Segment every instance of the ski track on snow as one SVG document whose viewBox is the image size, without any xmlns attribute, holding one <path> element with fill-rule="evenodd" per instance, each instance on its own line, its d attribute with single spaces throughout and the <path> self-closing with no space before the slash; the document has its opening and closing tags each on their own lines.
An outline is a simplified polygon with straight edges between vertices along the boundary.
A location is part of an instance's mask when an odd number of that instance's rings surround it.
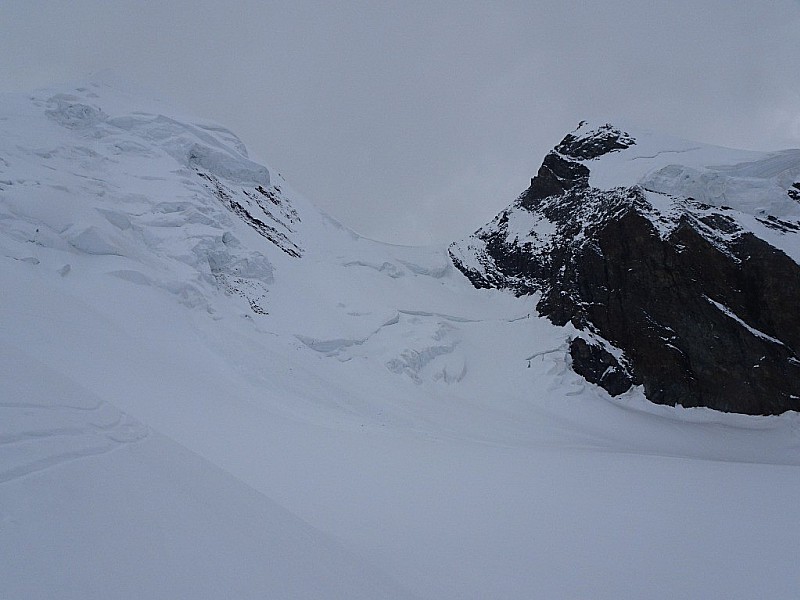
<svg viewBox="0 0 800 600">
<path fill-rule="evenodd" d="M 120 448 L 142 441 L 149 436 L 149 429 L 107 403 L 101 402 L 93 406 L 83 407 L 54 404 L 43 404 L 16 402 L 0 402 L 0 484 L 25 477 L 67 463 L 108 453 Z M 39 427 L 21 427 L 17 424 L 39 420 Z M 67 422 L 72 425 L 53 425 Z"/>
</svg>

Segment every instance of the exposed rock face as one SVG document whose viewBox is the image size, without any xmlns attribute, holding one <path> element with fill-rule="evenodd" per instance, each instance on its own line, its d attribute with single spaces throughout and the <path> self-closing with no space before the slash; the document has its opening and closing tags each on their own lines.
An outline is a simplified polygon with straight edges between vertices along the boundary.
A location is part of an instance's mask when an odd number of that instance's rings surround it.
<svg viewBox="0 0 800 600">
<path fill-rule="evenodd" d="M 601 386 L 613 395 L 618 395 L 628 390 L 633 383 L 629 369 L 621 364 L 617 358 L 600 344 L 588 342 L 579 336 L 571 341 L 569 349 L 572 367 L 574 371 L 590 382 Z"/>
<path fill-rule="evenodd" d="M 255 186 L 252 190 L 242 189 L 240 195 L 233 188 L 226 186 L 217 176 L 198 170 L 197 175 L 206 181 L 206 185 L 223 204 L 262 236 L 288 255 L 298 258 L 302 255 L 302 249 L 290 238 L 294 233 L 293 226 L 300 221 L 298 214 L 282 196 L 280 188 L 272 186 L 268 189 L 261 185 Z M 265 222 L 265 218 L 272 224 Z"/>
<path fill-rule="evenodd" d="M 590 135 L 576 134 L 579 130 L 587 125 L 585 121 L 580 123 L 577 131 L 567 135 L 555 148 L 555 152 L 567 157 L 580 160 L 593 159 L 612 152 L 625 149 L 635 145 L 635 139 L 630 135 L 608 124 L 603 125 L 592 131 Z"/>
<path fill-rule="evenodd" d="M 451 245 L 452 262 L 478 287 L 509 288 L 519 294 L 542 293 L 537 310 L 560 326 L 570 322 L 576 327 L 622 351 L 620 361 L 601 344 L 576 338 L 570 346 L 573 370 L 617 396 L 634 384 L 641 384 L 649 400 L 663 404 L 706 407 L 750 414 L 773 414 L 800 409 L 800 265 L 747 228 L 752 219 L 733 209 L 704 205 L 689 199 L 652 192 L 638 185 L 601 190 L 589 185 L 591 159 L 627 148 L 636 142 L 631 136 L 608 125 L 584 135 L 568 135 L 545 160 L 529 189 L 509 208 L 467 240 Z M 756 221 L 785 236 L 800 236 L 798 222 L 767 216 Z"/>
</svg>

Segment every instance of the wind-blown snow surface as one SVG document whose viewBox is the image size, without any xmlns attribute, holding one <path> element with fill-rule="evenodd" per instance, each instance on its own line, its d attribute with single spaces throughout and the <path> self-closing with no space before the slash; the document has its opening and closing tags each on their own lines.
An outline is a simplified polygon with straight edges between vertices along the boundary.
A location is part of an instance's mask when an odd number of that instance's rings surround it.
<svg viewBox="0 0 800 600">
<path fill-rule="evenodd" d="M 534 299 L 475 288 L 451 266 L 444 248 L 396 248 L 360 238 L 324 216 L 270 171 L 250 161 L 237 137 L 222 128 L 171 114 L 167 109 L 95 82 L 79 89 L 2 98 L 0 126 L 0 598 L 551 598 L 795 597 L 800 583 L 795 557 L 800 547 L 800 523 L 794 516 L 800 488 L 800 422 L 796 414 L 759 418 L 650 405 L 637 389 L 614 400 L 567 368 L 567 342 L 572 332 L 534 316 Z"/>
</svg>

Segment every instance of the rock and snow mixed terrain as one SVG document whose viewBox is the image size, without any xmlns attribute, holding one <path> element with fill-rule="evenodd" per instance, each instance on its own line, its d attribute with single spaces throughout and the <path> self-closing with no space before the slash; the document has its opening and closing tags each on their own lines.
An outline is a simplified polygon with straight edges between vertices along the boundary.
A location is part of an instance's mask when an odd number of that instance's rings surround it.
<svg viewBox="0 0 800 600">
<path fill-rule="evenodd" d="M 537 311 L 559 325 L 570 322 L 584 334 L 571 340 L 570 351 L 574 369 L 616 396 L 641 383 L 648 398 L 662 404 L 706 407 L 750 414 L 777 414 L 800 409 L 800 319 L 797 314 L 797 300 L 800 296 L 800 201 L 796 198 L 800 179 L 800 150 L 766 154 L 739 152 L 662 138 L 645 132 L 634 135 L 608 124 L 595 128 L 583 123 L 547 156 L 528 190 L 485 227 L 466 240 L 450 246 L 451 257 L 476 287 L 510 289 L 519 294 L 540 293 Z"/>
<path fill-rule="evenodd" d="M 557 324 L 536 315 L 545 288 L 478 289 L 453 265 L 446 247 L 411 248 L 386 245 L 359 237 L 327 217 L 266 168 L 250 160 L 241 142 L 226 130 L 95 81 L 81 87 L 2 97 L 0 106 L 0 598 L 276 598 L 793 597 L 800 584 L 793 557 L 800 548 L 800 524 L 792 517 L 800 485 L 800 420 L 795 412 L 757 417 L 651 404 L 638 385 L 615 397 L 572 371 L 570 353 L 582 322 Z M 662 197 L 670 170 L 681 169 L 686 194 L 710 204 L 729 197 L 713 183 L 731 168 L 699 166 L 740 164 L 735 209 L 758 223 L 762 188 L 783 183 L 797 156 L 790 153 L 765 157 L 703 149 L 710 156 L 677 168 L 668 155 L 635 136 L 639 161 L 619 161 L 613 186 L 642 184 L 632 165 L 649 157 L 647 194 Z M 559 227 L 537 214 L 511 211 L 507 221 L 534 246 Z M 768 213 L 783 224 L 795 222 L 790 195 Z M 606 189 L 608 173 L 591 168 L 592 186 Z M 778 245 L 790 235 L 764 224 Z M 462 259 L 482 256 L 477 241 Z M 508 283 L 509 274 L 497 271 L 495 282 Z M 737 309 L 724 318 L 745 322 Z"/>
</svg>

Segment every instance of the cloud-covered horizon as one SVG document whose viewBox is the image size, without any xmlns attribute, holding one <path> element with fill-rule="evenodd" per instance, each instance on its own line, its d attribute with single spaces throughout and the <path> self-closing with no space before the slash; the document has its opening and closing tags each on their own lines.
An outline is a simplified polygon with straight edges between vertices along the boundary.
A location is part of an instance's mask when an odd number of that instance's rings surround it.
<svg viewBox="0 0 800 600">
<path fill-rule="evenodd" d="M 78 0 L 69 3 L 31 0 L 0 7 L 0 90 L 27 89 L 84 77 L 107 67 L 162 94 L 188 111 L 223 123 L 243 139 L 255 158 L 265 161 L 322 208 L 361 234 L 397 243 L 444 242 L 467 234 L 487 221 L 524 189 L 547 151 L 583 118 L 626 119 L 669 134 L 722 145 L 758 149 L 800 146 L 800 87 L 796 64 L 800 51 L 800 2 L 781 0 L 766 4 L 729 0 L 680 1 L 658 5 L 622 0 L 593 4 L 575 1 L 437 2 L 322 2 L 238 0 L 225 3 L 181 0 L 160 3 Z"/>
</svg>

